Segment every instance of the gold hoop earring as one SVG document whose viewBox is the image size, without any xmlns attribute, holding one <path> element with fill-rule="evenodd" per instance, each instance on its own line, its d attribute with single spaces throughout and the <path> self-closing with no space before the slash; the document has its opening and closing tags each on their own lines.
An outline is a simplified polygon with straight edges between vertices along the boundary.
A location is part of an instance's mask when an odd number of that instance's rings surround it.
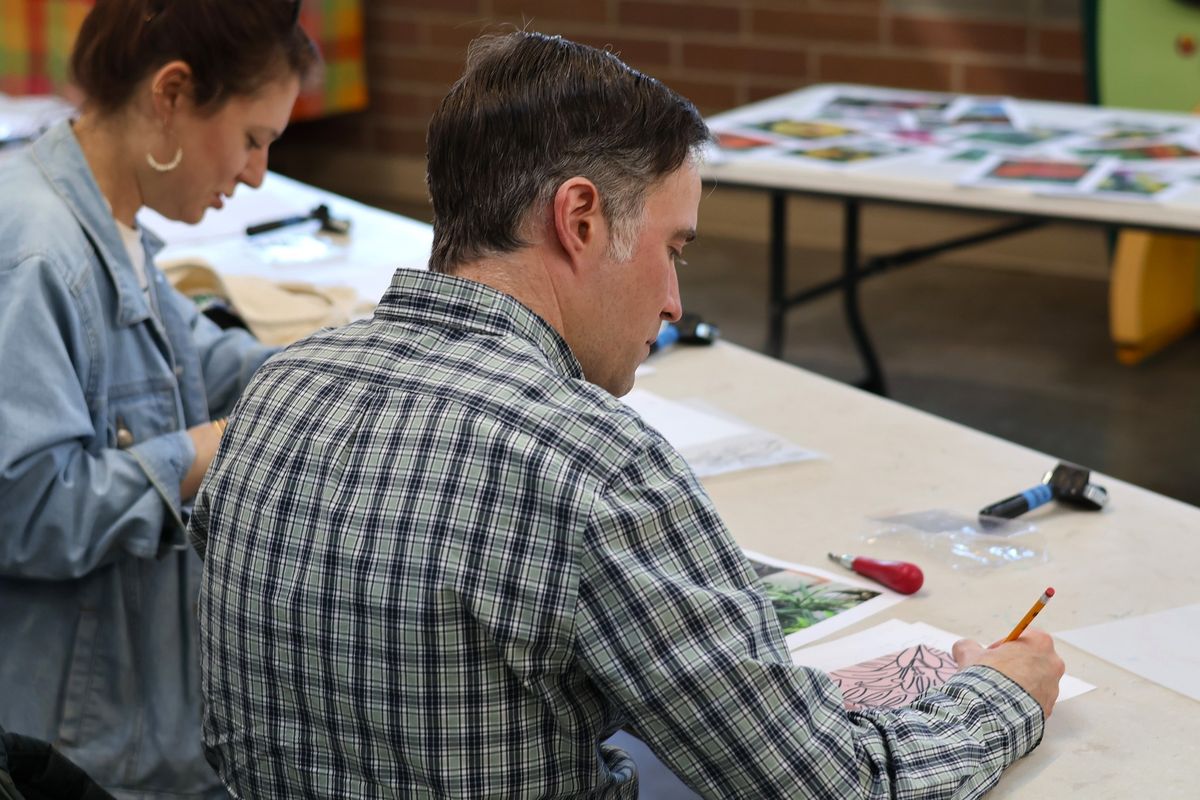
<svg viewBox="0 0 1200 800">
<path fill-rule="evenodd" d="M 151 152 L 146 152 L 146 161 L 150 167 L 159 172 L 168 172 L 174 170 L 181 163 L 183 155 L 182 147 L 178 146 L 175 155 L 170 161 L 165 163 L 157 161 Z"/>
</svg>

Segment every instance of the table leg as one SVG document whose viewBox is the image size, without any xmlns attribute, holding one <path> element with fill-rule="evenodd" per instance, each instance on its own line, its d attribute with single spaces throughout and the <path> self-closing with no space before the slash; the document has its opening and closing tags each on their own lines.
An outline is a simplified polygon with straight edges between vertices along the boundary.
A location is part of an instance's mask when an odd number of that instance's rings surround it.
<svg viewBox="0 0 1200 800">
<path fill-rule="evenodd" d="M 843 254 L 843 307 L 846 320 L 867 375 L 856 385 L 866 390 L 883 396 L 887 395 L 885 376 L 867 332 L 861 312 L 858 289 L 862 275 L 859 252 L 860 244 L 860 205 L 857 199 L 845 199 L 844 204 Z"/>
<path fill-rule="evenodd" d="M 774 358 L 782 358 L 785 316 L 788 308 L 786 295 L 787 261 L 787 192 L 773 190 L 770 194 L 770 232 L 767 353 Z"/>
</svg>

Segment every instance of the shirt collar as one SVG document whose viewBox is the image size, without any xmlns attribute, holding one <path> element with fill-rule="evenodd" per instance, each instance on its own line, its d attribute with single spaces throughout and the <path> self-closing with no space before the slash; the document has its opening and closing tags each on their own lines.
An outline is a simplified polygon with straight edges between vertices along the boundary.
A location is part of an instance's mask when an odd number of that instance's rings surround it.
<svg viewBox="0 0 1200 800">
<path fill-rule="evenodd" d="M 453 276 L 419 270 L 399 268 L 374 314 L 379 319 L 419 323 L 495 335 L 514 335 L 531 343 L 542 353 L 555 371 L 571 378 L 584 379 L 583 369 L 564 339 L 550 324 L 514 298 L 482 283 Z"/>
<path fill-rule="evenodd" d="M 118 301 L 118 323 L 124 326 L 140 323 L 151 317 L 150 309 L 141 290 L 107 202 L 96 182 L 69 121 L 64 120 L 52 127 L 31 146 L 31 157 L 48 182 L 71 211 L 95 248 L 116 289 Z M 163 246 L 163 241 L 141 227 L 142 241 L 150 260 Z"/>
</svg>

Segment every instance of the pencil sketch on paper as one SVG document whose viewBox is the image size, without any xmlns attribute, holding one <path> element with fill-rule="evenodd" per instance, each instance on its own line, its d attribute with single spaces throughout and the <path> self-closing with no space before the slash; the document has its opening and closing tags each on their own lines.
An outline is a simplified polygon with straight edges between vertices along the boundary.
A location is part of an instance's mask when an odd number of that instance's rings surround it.
<svg viewBox="0 0 1200 800">
<path fill-rule="evenodd" d="M 842 690 L 845 705 L 848 710 L 855 710 L 867 706 L 897 707 L 907 705 L 928 689 L 942 685 L 958 670 L 957 664 L 948 652 L 926 645 L 918 644 L 887 655 L 836 670 L 829 673 Z"/>
</svg>

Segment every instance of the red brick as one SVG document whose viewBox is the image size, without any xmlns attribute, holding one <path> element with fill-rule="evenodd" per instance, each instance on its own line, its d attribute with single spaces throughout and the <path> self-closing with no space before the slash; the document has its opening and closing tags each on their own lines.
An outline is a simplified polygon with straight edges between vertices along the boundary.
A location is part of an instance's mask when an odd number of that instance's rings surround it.
<svg viewBox="0 0 1200 800">
<path fill-rule="evenodd" d="M 757 81 L 748 87 L 748 102 L 755 102 L 766 99 L 797 90 L 804 86 L 789 82 L 766 83 Z"/>
<path fill-rule="evenodd" d="M 388 53 L 368 53 L 368 73 L 371 80 L 420 82 L 431 85 L 439 85 L 446 88 L 461 76 L 464 64 L 463 57 L 437 57 L 426 55 L 415 55 L 402 51 Z"/>
<path fill-rule="evenodd" d="M 867 43 L 879 42 L 880 28 L 878 16 L 871 15 L 763 9 L 754 11 L 752 19 L 752 30 L 757 34 L 772 36 L 788 36 L 814 41 L 843 41 Z"/>
<path fill-rule="evenodd" d="M 885 0 L 808 0 L 808 5 L 818 10 L 823 9 L 835 10 L 839 11 L 847 9 L 867 11 L 878 10 L 883 6 Z"/>
<path fill-rule="evenodd" d="M 377 125 L 372 132 L 374 144 L 379 151 L 387 154 L 410 155 L 424 155 L 426 151 L 426 131 L 427 123 L 422 124 L 413 123 L 398 125 Z"/>
<path fill-rule="evenodd" d="M 727 110 L 742 104 L 742 100 L 736 85 L 729 83 L 720 83 L 713 81 L 670 78 L 662 78 L 663 82 L 676 92 L 690 100 L 705 114 Z"/>
<path fill-rule="evenodd" d="M 570 36 L 574 40 L 601 49 L 609 49 L 631 66 L 641 69 L 670 65 L 670 43 L 664 39 L 653 39 L 609 36 L 601 34 Z"/>
<path fill-rule="evenodd" d="M 416 21 L 411 19 L 399 19 L 388 17 L 383 17 L 376 19 L 369 19 L 365 21 L 364 32 L 364 39 L 371 45 L 380 45 L 387 47 L 398 45 L 416 45 L 419 40 L 419 27 Z"/>
<path fill-rule="evenodd" d="M 728 6 L 710 6 L 633 0 L 629 2 L 621 2 L 618 11 L 619 24 L 624 25 L 640 25 L 664 28 L 671 30 L 698 30 L 734 33 L 740 28 L 740 12 L 737 8 Z"/>
<path fill-rule="evenodd" d="M 367 145 L 368 137 L 368 116 L 365 112 L 338 115 L 289 125 L 284 137 L 270 149 L 272 156 L 279 155 L 278 161 L 283 162 L 289 158 L 291 150 L 313 145 L 328 146 L 330 142 L 336 142 L 338 148 L 361 149 Z"/>
<path fill-rule="evenodd" d="M 1079 30 L 1073 29 L 1043 29 L 1036 32 L 1037 44 L 1036 51 L 1040 57 L 1048 59 L 1071 61 L 1082 64 L 1084 56 L 1082 36 Z"/>
<path fill-rule="evenodd" d="M 403 89 L 395 89 L 381 85 L 377 82 L 369 86 L 370 108 L 371 113 L 393 118 L 404 117 L 429 117 L 437 107 L 441 99 L 440 95 Z"/>
<path fill-rule="evenodd" d="M 1016 24 L 959 20 L 939 20 L 916 17 L 896 17 L 891 20 L 891 41 L 897 45 L 927 49 L 953 50 L 986 53 L 1017 54 L 1027 52 L 1027 27 Z"/>
<path fill-rule="evenodd" d="M 821 54 L 819 59 L 816 77 L 822 82 L 834 81 L 898 87 L 945 91 L 951 88 L 952 68 L 950 64 L 940 61 L 906 58 L 837 54 Z"/>
<path fill-rule="evenodd" d="M 543 20 L 553 20 L 592 23 L 608 23 L 608 4 L 599 0 L 585 0 L 581 2 L 564 2 L 560 0 L 493 0 L 493 13 L 497 16 L 517 17 L 520 21 L 530 23 L 530 29 L 543 30 L 538 24 Z"/>
<path fill-rule="evenodd" d="M 798 81 L 806 75 L 808 58 L 806 53 L 800 48 L 780 49 L 776 48 L 696 44 L 684 43 L 683 61 L 685 68 L 717 71 L 742 72 L 788 76 Z"/>
<path fill-rule="evenodd" d="M 1002 66 L 966 65 L 963 79 L 963 90 L 970 93 L 1000 95 L 1009 95 L 1028 98 L 1075 102 L 1084 102 L 1086 98 L 1085 82 L 1081 70 L 1060 71 Z"/>
<path fill-rule="evenodd" d="M 369 0 L 364 5 L 368 7 L 376 6 L 381 9 L 395 8 L 410 9 L 425 12 L 434 12 L 438 13 L 453 12 L 473 14 L 481 13 L 480 0 Z"/>
<path fill-rule="evenodd" d="M 476 19 L 457 23 L 441 22 L 432 22 L 427 24 L 427 34 L 432 45 L 440 49 L 453 50 L 464 56 L 469 43 L 482 34 L 491 30 L 501 31 L 498 27 Z"/>
</svg>

